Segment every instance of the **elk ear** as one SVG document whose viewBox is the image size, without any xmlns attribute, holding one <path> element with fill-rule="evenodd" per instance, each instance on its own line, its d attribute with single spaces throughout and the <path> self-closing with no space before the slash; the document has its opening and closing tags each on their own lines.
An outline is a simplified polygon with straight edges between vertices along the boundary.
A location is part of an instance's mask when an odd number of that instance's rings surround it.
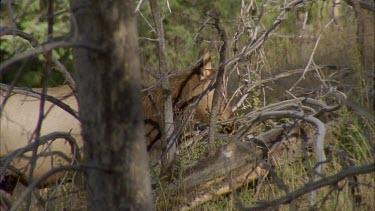
<svg viewBox="0 0 375 211">
<path fill-rule="evenodd" d="M 211 58 L 211 57 L 210 53 L 208 49 L 203 49 L 200 54 L 203 58 L 203 63 L 200 72 L 200 80 L 204 80 L 208 78 L 214 73 L 212 69 Z"/>
</svg>

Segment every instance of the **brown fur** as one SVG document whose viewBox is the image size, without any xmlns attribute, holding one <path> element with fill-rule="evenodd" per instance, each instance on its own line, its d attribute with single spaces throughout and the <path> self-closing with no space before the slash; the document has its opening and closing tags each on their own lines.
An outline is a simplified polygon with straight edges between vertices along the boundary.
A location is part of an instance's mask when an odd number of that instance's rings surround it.
<svg viewBox="0 0 375 211">
<path fill-rule="evenodd" d="M 32 138 L 38 119 L 40 100 L 33 97 L 21 94 L 13 94 L 8 100 L 1 116 L 0 126 L 0 157 L 4 157 L 16 149 L 26 146 Z M 211 69 L 210 57 L 207 51 L 205 57 L 200 67 L 190 71 L 180 73 L 169 78 L 174 106 L 175 110 L 182 110 L 190 103 L 194 101 L 207 87 L 215 74 Z M 81 131 L 80 122 L 62 109 L 47 101 L 44 110 L 48 112 L 42 126 L 41 135 L 45 135 L 57 131 L 70 132 L 76 140 L 79 147 L 83 147 L 83 141 L 81 135 Z M 54 167 L 69 163 L 72 157 L 70 146 L 64 139 L 53 141 L 50 145 L 39 147 L 38 153 L 39 155 L 34 173 L 34 177 L 38 178 Z M 162 109 L 162 98 L 160 85 L 149 90 L 159 108 L 155 109 L 146 91 L 143 94 L 143 108 L 145 115 L 145 126 L 147 142 L 149 148 L 158 138 L 159 134 L 158 115 Z M 67 86 L 63 86 L 48 89 L 48 94 L 61 100 L 77 111 L 78 105 L 74 96 L 64 97 L 70 94 L 72 90 Z M 199 102 L 195 112 L 194 119 L 204 122 L 208 122 L 208 112 L 211 107 L 211 103 L 213 94 L 213 89 Z M 31 153 L 27 153 L 23 156 L 12 161 L 12 167 L 20 170 L 28 178 L 30 158 Z M 222 119 L 230 118 L 231 113 L 229 109 L 220 114 L 217 118 Z M 2 103 L 2 96 L 5 96 L 5 92 L 0 91 L 0 100 Z M 38 93 L 42 89 L 33 89 Z M 45 156 L 40 156 L 40 152 L 44 152 Z M 60 174 L 54 178 L 62 177 Z"/>
</svg>

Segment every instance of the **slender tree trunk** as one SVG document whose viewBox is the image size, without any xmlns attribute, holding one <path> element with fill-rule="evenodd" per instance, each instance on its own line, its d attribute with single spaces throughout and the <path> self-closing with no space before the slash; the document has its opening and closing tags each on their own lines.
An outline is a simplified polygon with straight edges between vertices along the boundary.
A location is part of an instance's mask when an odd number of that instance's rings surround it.
<svg viewBox="0 0 375 211">
<path fill-rule="evenodd" d="M 222 44 L 220 48 L 220 60 L 219 67 L 218 71 L 214 88 L 216 88 L 215 89 L 212 101 L 212 106 L 210 116 L 210 124 L 209 131 L 208 144 L 209 142 L 208 148 L 208 152 L 212 153 L 215 152 L 214 149 L 215 134 L 217 121 L 216 119 L 219 108 L 219 100 L 221 92 L 222 85 L 223 83 L 223 79 L 225 72 L 225 65 L 227 53 L 227 38 L 225 30 L 222 28 L 219 22 L 219 17 L 218 18 L 215 13 L 214 17 L 215 21 L 215 27 L 217 30 L 222 42 Z"/>
<path fill-rule="evenodd" d="M 163 79 L 161 81 L 163 93 L 163 123 L 162 133 L 163 149 L 165 148 L 162 159 L 162 167 L 161 174 L 166 174 L 173 163 L 175 155 L 177 148 L 175 140 L 170 139 L 174 130 L 173 110 L 172 99 L 169 81 L 167 77 L 168 76 L 166 56 L 165 55 L 166 50 L 165 41 L 164 31 L 161 17 L 157 0 L 149 0 L 150 6 L 152 13 L 153 17 L 158 40 L 157 47 L 158 47 L 159 65 L 159 70 Z"/>
<path fill-rule="evenodd" d="M 364 51 L 365 43 L 365 39 L 364 35 L 365 29 L 365 17 L 363 12 L 361 8 L 360 2 L 357 0 L 346 0 L 346 1 L 349 5 L 353 7 L 356 16 L 357 26 L 357 44 L 360 56 L 361 68 L 365 69 L 365 49 Z"/>
<path fill-rule="evenodd" d="M 73 14 L 72 25 L 76 37 L 81 41 L 98 47 L 99 50 L 77 49 L 73 52 L 77 77 L 77 85 L 84 142 L 84 159 L 88 167 L 86 171 L 86 185 L 88 193 L 88 210 L 152 210 L 152 201 L 150 181 L 148 169 L 148 162 L 143 129 L 143 113 L 141 103 L 140 68 L 139 64 L 136 19 L 134 15 L 133 1 L 122 1 L 118 0 L 108 1 L 76 1 L 71 1 Z"/>
</svg>

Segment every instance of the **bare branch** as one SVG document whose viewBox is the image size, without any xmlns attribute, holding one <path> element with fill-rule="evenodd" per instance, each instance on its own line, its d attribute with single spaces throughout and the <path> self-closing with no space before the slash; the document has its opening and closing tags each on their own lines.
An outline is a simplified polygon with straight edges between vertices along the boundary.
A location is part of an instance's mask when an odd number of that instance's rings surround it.
<svg viewBox="0 0 375 211">
<path fill-rule="evenodd" d="M 356 7 L 356 10 L 360 9 L 358 7 L 360 6 L 362 8 L 372 12 L 375 12 L 375 5 L 373 4 L 372 4 L 358 0 L 345 0 L 345 2 L 346 2 L 351 6 Z"/>
<path fill-rule="evenodd" d="M 0 37 L 5 35 L 9 35 L 18 36 L 30 42 L 30 43 L 35 49 L 38 45 L 39 47 L 39 43 L 35 38 L 35 37 L 30 34 L 29 34 L 18 29 L 14 29 L 9 27 L 0 27 Z M 52 60 L 55 64 L 55 69 L 62 73 L 68 82 L 69 86 L 74 90 L 75 90 L 75 82 L 73 78 L 69 72 L 63 64 L 57 59 L 53 57 Z M 43 53 L 42 55 L 46 58 L 46 55 Z"/>
<path fill-rule="evenodd" d="M 277 75 L 269 77 L 265 79 L 258 81 L 257 81 L 248 88 L 247 88 L 245 93 L 241 96 L 240 100 L 236 103 L 236 105 L 232 107 L 232 111 L 234 112 L 235 111 L 242 105 L 244 101 L 248 96 L 251 92 L 251 91 L 257 87 L 269 82 L 277 80 L 281 78 L 286 77 L 299 73 L 303 71 L 302 69 L 297 69 L 295 70 L 291 70 L 284 72 L 281 73 Z M 308 69 L 309 72 L 312 69 Z"/>
<path fill-rule="evenodd" d="M 43 121 L 45 117 L 44 112 L 46 100 L 47 87 L 48 83 L 48 77 L 50 76 L 52 67 L 51 63 L 52 57 L 52 49 L 45 52 L 46 63 L 45 64 L 45 68 L 43 68 L 42 81 L 42 89 L 41 94 L 42 94 L 39 105 L 38 121 L 34 132 L 35 136 L 35 144 L 33 147 L 30 163 L 28 181 L 32 182 L 34 179 L 34 171 L 36 166 L 37 158 L 37 154 L 39 146 L 40 136 L 41 138 L 41 132 Z M 47 19 L 47 41 L 51 41 L 53 37 L 53 25 L 54 19 L 53 15 L 54 7 L 54 3 L 52 0 L 48 0 L 47 13 L 48 18 Z M 31 203 L 31 194 L 27 199 L 27 209 L 30 209 Z"/>
<path fill-rule="evenodd" d="M 34 47 L 39 45 L 39 43 L 35 38 L 35 37 L 30 34 L 27 33 L 17 29 L 15 29 L 8 27 L 4 27 L 0 26 L 0 37 L 7 35 L 11 35 L 20 37 L 30 42 L 30 44 Z"/>
<path fill-rule="evenodd" d="M 206 20 L 201 26 L 196 33 L 193 39 L 195 41 L 197 38 L 200 32 L 201 32 L 211 19 L 211 17 L 207 18 Z"/>
<path fill-rule="evenodd" d="M 21 53 L 10 59 L 5 61 L 0 64 L 0 73 L 4 72 L 6 68 L 15 63 L 25 59 L 31 57 L 38 55 L 57 48 L 64 48 L 79 47 L 91 49 L 97 51 L 102 51 L 103 49 L 96 46 L 94 46 L 90 44 L 82 42 L 61 41 L 57 41 L 55 42 L 42 44 L 39 46 L 31 50 Z"/>
<path fill-rule="evenodd" d="M 322 164 L 318 167 L 317 171 L 320 176 L 323 173 L 324 163 L 326 161 L 326 157 L 324 151 L 324 140 L 326 132 L 326 130 L 324 124 L 318 119 L 314 117 L 310 116 L 306 116 L 306 114 L 294 111 L 273 111 L 271 112 L 262 113 L 259 117 L 259 119 L 272 118 L 283 118 L 286 116 L 303 120 L 309 123 L 314 125 L 317 129 L 316 139 L 315 144 L 316 149 L 317 162 Z"/>
<path fill-rule="evenodd" d="M 239 61 L 248 55 L 253 51 L 263 44 L 263 43 L 273 31 L 275 31 L 281 23 L 285 20 L 286 16 L 287 13 L 292 10 L 295 6 L 304 2 L 304 0 L 294 0 L 286 5 L 283 10 L 276 19 L 271 27 L 264 33 L 253 42 L 250 43 L 242 49 L 240 53 L 236 55 L 229 59 L 228 60 L 225 64 L 225 66 L 229 66 Z"/>
<path fill-rule="evenodd" d="M 349 168 L 338 173 L 332 176 L 323 178 L 317 181 L 307 184 L 303 187 L 292 192 L 278 199 L 272 201 L 266 202 L 256 206 L 247 208 L 243 208 L 240 210 L 264 210 L 271 207 L 275 208 L 282 204 L 285 204 L 290 202 L 305 194 L 318 189 L 325 186 L 333 185 L 342 180 L 348 177 L 355 176 L 353 175 L 367 174 L 375 171 L 375 162 L 367 165 L 358 166 Z"/>
<path fill-rule="evenodd" d="M 324 27 L 320 33 L 316 41 L 313 49 L 306 66 L 302 74 L 302 75 L 289 90 L 290 91 L 292 91 L 295 87 L 295 86 L 299 84 L 299 82 L 303 80 L 305 76 L 305 75 L 309 68 L 313 59 L 317 48 L 321 38 L 323 34 L 328 27 L 334 20 L 335 19 L 331 19 Z"/>
<path fill-rule="evenodd" d="M 143 1 L 144 0 L 140 0 L 137 5 L 134 12 L 135 13 L 139 12 L 141 5 L 142 7 Z"/>
<path fill-rule="evenodd" d="M 320 120 L 316 118 L 297 111 L 291 110 L 285 110 L 283 111 L 274 111 L 262 112 L 258 115 L 253 116 L 251 119 L 246 120 L 247 124 L 251 124 L 250 127 L 256 122 L 261 122 L 265 121 L 269 119 L 292 118 L 300 119 L 309 123 L 315 126 L 317 130 L 316 138 L 315 142 L 316 152 L 316 158 L 319 165 L 317 169 L 318 176 L 322 175 L 324 165 L 326 161 L 326 157 L 323 149 L 324 147 L 324 140 L 326 132 L 325 126 Z M 242 136 L 248 131 L 245 127 L 242 132 L 241 128 L 239 130 L 237 138 L 241 138 L 238 136 Z"/>
<path fill-rule="evenodd" d="M 82 158 L 78 150 L 78 146 L 75 139 L 71 135 L 70 133 L 64 132 L 54 132 L 43 136 L 39 138 L 39 142 L 35 142 L 35 141 L 26 146 L 16 150 L 9 154 L 5 157 L 1 158 L 0 161 L 2 167 L 0 173 L 0 181 L 2 180 L 12 160 L 18 157 L 27 152 L 29 152 L 33 150 L 35 146 L 40 146 L 45 144 L 50 141 L 53 141 L 59 139 L 63 139 L 69 143 L 71 147 L 71 151 L 74 156 L 74 160 L 81 162 Z"/>
<path fill-rule="evenodd" d="M 365 2 L 359 1 L 359 3 L 361 7 L 362 8 L 372 12 L 375 12 L 375 6 L 374 4 L 370 4 Z"/>
</svg>

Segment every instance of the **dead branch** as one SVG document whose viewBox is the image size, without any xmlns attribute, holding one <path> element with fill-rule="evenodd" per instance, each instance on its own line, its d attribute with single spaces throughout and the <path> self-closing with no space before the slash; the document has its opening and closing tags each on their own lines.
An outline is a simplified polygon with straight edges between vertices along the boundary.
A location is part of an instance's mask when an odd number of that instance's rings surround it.
<svg viewBox="0 0 375 211">
<path fill-rule="evenodd" d="M 71 41 L 54 41 L 56 42 L 42 44 L 35 48 L 34 49 L 23 52 L 17 55 L 12 58 L 5 61 L 0 64 L 0 73 L 4 72 L 6 68 L 15 63 L 34 56 L 40 54 L 42 54 L 48 51 L 58 48 L 86 48 L 97 51 L 103 51 L 103 49 L 101 48 L 88 43 Z"/>
<path fill-rule="evenodd" d="M 171 197 L 178 201 L 181 206 L 180 209 L 191 209 L 210 200 L 214 197 L 232 192 L 237 188 L 264 175 L 268 172 L 272 174 L 273 180 L 286 191 L 286 196 L 268 203 L 258 205 L 254 208 L 264 209 L 268 207 L 276 207 L 282 204 L 288 203 L 303 195 L 325 186 L 334 184 L 348 177 L 352 177 L 359 174 L 364 174 L 375 171 L 374 167 L 375 163 L 362 168 L 353 166 L 351 162 L 348 169 L 334 176 L 329 177 L 325 177 L 317 181 L 312 181 L 303 187 L 292 192 L 290 192 L 288 187 L 283 183 L 282 179 L 277 177 L 271 165 L 283 165 L 283 159 L 288 155 L 288 163 L 299 160 L 303 154 L 302 149 L 304 142 L 302 137 L 296 136 L 285 137 L 282 141 L 279 136 L 283 136 L 284 132 L 290 129 L 278 127 L 245 142 L 233 141 L 218 149 L 214 155 L 202 158 L 186 167 L 182 175 L 183 180 L 179 184 L 170 185 L 167 189 Z M 300 119 L 314 125 L 317 129 L 316 142 L 321 142 L 317 139 L 322 139 L 324 135 L 324 129 L 318 129 L 322 127 L 320 122 L 313 119 L 305 118 L 303 114 L 293 111 L 284 111 L 287 117 Z M 258 121 L 273 118 L 282 118 L 283 112 L 268 112 L 258 117 Z M 238 208 L 247 210 L 248 209 L 240 204 Z M 185 194 L 180 199 L 181 192 Z M 317 171 L 323 166 L 319 165 Z M 317 144 L 316 145 L 317 152 L 319 150 Z M 287 112 L 292 112 L 297 114 L 291 114 Z M 325 161 L 325 156 L 323 152 L 323 158 Z M 299 134 L 298 129 L 297 130 L 296 134 Z M 319 164 L 323 163 L 318 161 Z M 253 209 L 254 207 L 248 208 Z"/>
<path fill-rule="evenodd" d="M 263 160 L 279 160 L 285 152 L 286 148 L 279 144 L 275 144 L 275 140 L 283 134 L 283 129 L 279 128 L 269 133 L 263 133 L 251 141 L 242 143 L 237 141 L 231 141 L 229 144 L 217 150 L 215 154 L 199 160 L 187 167 L 182 177 L 182 185 L 170 187 L 171 192 L 179 192 L 183 191 L 189 193 L 182 202 L 184 208 L 188 209 L 199 205 L 211 199 L 215 196 L 224 194 L 234 190 L 248 181 L 252 181 L 267 172 L 271 172 L 275 181 L 277 179 L 277 184 L 289 193 L 288 188 L 283 182 L 273 171 L 272 167 Z M 246 115 L 244 121 L 251 125 L 254 121 L 259 122 L 266 121 L 270 119 L 289 118 L 296 118 L 314 125 L 317 129 L 315 145 L 317 159 L 319 164 L 317 172 L 321 177 L 322 165 L 326 159 L 323 149 L 323 142 L 325 134 L 325 127 L 319 120 L 314 117 L 295 111 L 272 111 L 271 109 L 280 108 L 281 103 L 269 107 L 269 111 L 262 111 L 254 115 Z M 290 100 L 298 104 L 302 102 L 311 104 L 318 107 L 326 107 L 326 104 L 321 101 L 310 99 L 304 100 L 299 98 Z M 300 159 L 301 153 L 293 155 L 288 155 L 288 160 L 291 161 Z M 297 139 L 293 143 L 301 146 L 303 141 Z M 290 151 L 299 151 L 301 148 L 297 146 Z M 226 176 L 230 171 L 230 179 L 225 180 Z M 288 141 L 287 146 L 292 147 Z M 230 183 L 233 188 L 235 189 L 230 189 Z M 236 140 L 241 137 L 237 136 Z M 237 133 L 241 133 L 240 129 Z"/>
<path fill-rule="evenodd" d="M 317 48 L 321 38 L 323 34 L 331 23 L 335 20 L 333 19 L 331 19 L 323 28 L 319 35 L 316 41 L 311 54 L 304 70 L 301 76 L 294 84 L 289 90 L 290 91 L 292 91 L 300 82 L 301 81 L 305 78 L 305 75 L 309 68 L 312 62 Z"/>
<path fill-rule="evenodd" d="M 345 0 L 345 2 L 347 2 L 350 6 L 355 7 L 355 10 L 358 10 L 360 6 L 363 9 L 373 12 L 375 12 L 375 5 L 373 4 L 372 4 L 358 0 Z"/>
<path fill-rule="evenodd" d="M 188 190 L 200 186 L 205 183 L 212 180 L 217 180 L 217 178 L 224 178 L 227 171 L 226 167 L 230 164 L 230 167 L 232 171 L 239 168 L 243 169 L 247 168 L 254 169 L 260 162 L 260 160 L 265 158 L 267 149 L 267 141 L 272 140 L 272 137 L 278 136 L 283 132 L 279 130 L 273 130 L 273 133 L 269 133 L 269 135 L 263 135 L 258 136 L 253 140 L 260 140 L 260 142 L 254 141 L 248 141 L 243 143 L 239 141 L 231 141 L 226 145 L 216 150 L 215 154 L 204 157 L 187 166 L 184 172 L 182 184 L 183 184 L 183 189 Z M 248 165 L 251 166 L 244 167 Z"/>
<path fill-rule="evenodd" d="M 37 152 L 39 147 L 39 143 L 41 135 L 42 124 L 44 119 L 44 106 L 46 102 L 47 86 L 48 82 L 46 81 L 51 73 L 52 66 L 51 64 L 52 54 L 52 50 L 49 50 L 45 52 L 46 59 L 45 68 L 43 68 L 42 77 L 41 84 L 42 82 L 42 89 L 41 93 L 42 95 L 39 103 L 39 107 L 38 118 L 36 127 L 34 131 L 35 141 L 35 145 L 32 147 L 29 172 L 28 181 L 32 182 L 34 179 L 34 171 L 36 166 L 37 158 Z M 54 19 L 52 15 L 54 6 L 53 8 L 54 3 L 50 0 L 49 0 L 47 8 L 47 16 L 49 16 L 47 20 L 47 41 L 51 41 L 53 36 L 53 25 Z M 27 204 L 26 209 L 30 209 L 32 196 L 30 194 L 26 200 Z"/>
<path fill-rule="evenodd" d="M 273 172 L 272 167 L 266 162 L 272 162 L 279 157 L 281 158 L 285 149 L 274 142 L 283 134 L 283 129 L 279 128 L 275 128 L 256 137 L 243 142 L 237 141 L 231 141 L 226 145 L 218 149 L 214 155 L 210 155 L 199 160 L 186 167 L 185 171 L 183 172 L 181 184 L 170 185 L 168 189 L 168 193 L 173 195 L 183 192 L 184 199 L 177 198 L 176 200 L 181 200 L 182 209 L 190 209 L 210 200 L 216 196 L 223 195 L 231 192 L 247 183 L 265 175 L 268 172 Z M 288 157 L 288 161 L 292 162 L 301 158 L 297 155 Z M 303 142 L 295 138 L 292 145 L 301 145 Z M 271 174 L 277 179 L 276 172 Z M 281 142 L 288 140 L 284 139 Z M 289 141 L 287 146 L 290 146 Z"/>
<path fill-rule="evenodd" d="M 197 31 L 193 39 L 195 42 L 196 40 L 197 39 L 199 34 L 209 22 L 211 19 L 211 17 L 209 17 L 209 19 L 208 17 Z"/>
<path fill-rule="evenodd" d="M 41 93 L 42 95 L 40 100 L 39 107 L 38 119 L 36 128 L 34 132 L 35 136 L 35 145 L 31 148 L 33 148 L 31 157 L 30 161 L 29 176 L 28 181 L 34 181 L 34 172 L 36 164 L 38 157 L 37 153 L 38 151 L 41 134 L 42 126 L 43 121 L 45 117 L 44 112 L 46 101 L 47 87 L 48 83 L 48 79 L 52 71 L 52 50 L 49 50 L 44 53 L 46 59 L 45 68 L 43 68 L 42 78 L 41 83 L 42 81 L 42 89 Z M 53 38 L 53 34 L 54 16 L 53 17 L 55 3 L 51 0 L 49 0 L 47 4 L 47 42 L 51 42 Z M 26 208 L 30 210 L 31 202 L 31 194 L 27 199 L 27 204 Z"/>
<path fill-rule="evenodd" d="M 237 62 L 238 62 L 248 55 L 256 49 L 263 44 L 263 43 L 273 31 L 275 31 L 279 26 L 285 19 L 288 12 L 292 10 L 295 6 L 304 2 L 303 0 L 294 0 L 286 5 L 283 10 L 278 16 L 270 28 L 259 37 L 253 42 L 251 42 L 241 50 L 238 54 L 227 60 L 227 61 L 224 66 L 230 66 Z"/>
<path fill-rule="evenodd" d="M 351 167 L 340 172 L 332 176 L 326 177 L 314 182 L 306 184 L 304 187 L 298 189 L 278 199 L 272 201 L 261 203 L 257 206 L 246 208 L 242 207 L 241 210 L 264 210 L 268 208 L 275 208 L 282 204 L 285 204 L 290 202 L 305 194 L 318 189 L 325 186 L 333 185 L 346 178 L 349 177 L 362 174 L 367 174 L 375 171 L 375 162 L 370 164 L 366 165 Z"/>
<path fill-rule="evenodd" d="M 362 1 L 359 1 L 359 3 L 361 7 L 362 8 L 372 12 L 375 12 L 375 6 L 374 4 L 370 4 Z"/>
<path fill-rule="evenodd" d="M 254 122 L 258 121 L 262 122 L 268 119 L 292 118 L 294 118 L 302 120 L 307 122 L 315 126 L 317 130 L 315 145 L 316 149 L 316 156 L 318 163 L 321 163 L 317 170 L 318 174 L 321 175 L 323 171 L 324 165 L 325 160 L 326 162 L 326 157 L 323 149 L 324 145 L 324 140 L 326 132 L 326 130 L 324 124 L 318 119 L 312 116 L 310 116 L 300 112 L 291 110 L 289 110 L 284 111 L 276 111 L 264 112 L 254 118 L 250 119 L 249 122 Z"/>
<path fill-rule="evenodd" d="M 137 5 L 135 9 L 134 13 L 136 13 L 140 11 L 140 7 L 142 6 L 143 2 L 143 0 L 140 0 Z"/>
</svg>

